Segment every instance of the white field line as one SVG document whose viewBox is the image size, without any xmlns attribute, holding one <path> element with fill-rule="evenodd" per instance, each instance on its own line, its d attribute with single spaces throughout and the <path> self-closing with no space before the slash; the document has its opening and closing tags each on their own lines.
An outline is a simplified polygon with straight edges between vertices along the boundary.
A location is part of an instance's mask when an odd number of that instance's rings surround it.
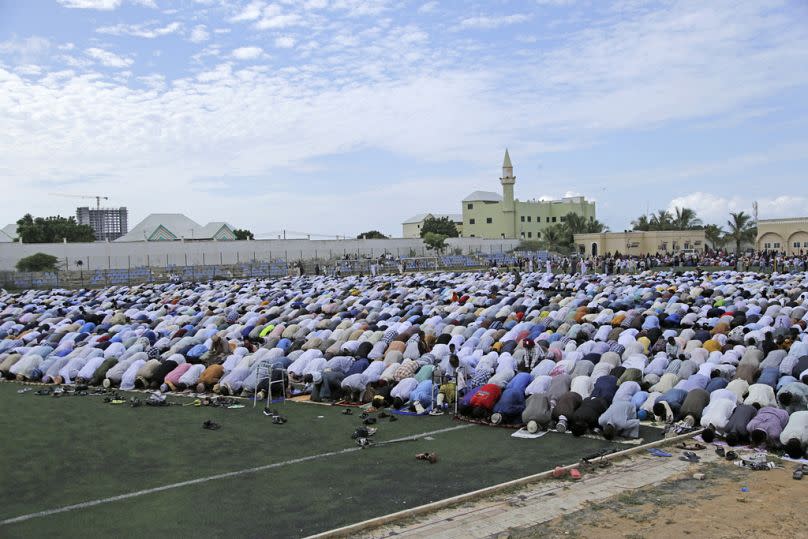
<svg viewBox="0 0 808 539">
<path fill-rule="evenodd" d="M 351 447 L 342 450 L 327 452 L 265 465 L 229 472 L 173 483 L 118 495 L 89 501 L 14 517 L 0 521 L 0 526 L 23 522 L 29 520 L 91 507 L 151 494 L 172 489 L 250 474 L 300 463 L 358 451 L 364 449 L 360 447 Z M 457 430 L 470 427 L 471 423 L 457 426 L 430 431 L 399 438 L 380 443 L 385 444 L 410 440 L 415 440 L 423 437 Z"/>
</svg>

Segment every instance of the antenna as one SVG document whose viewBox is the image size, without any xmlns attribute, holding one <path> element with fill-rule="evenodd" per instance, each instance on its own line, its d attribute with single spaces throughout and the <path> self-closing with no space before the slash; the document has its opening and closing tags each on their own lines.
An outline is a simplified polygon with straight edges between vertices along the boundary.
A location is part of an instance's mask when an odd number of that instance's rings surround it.
<svg viewBox="0 0 808 539">
<path fill-rule="evenodd" d="M 759 209 L 757 200 L 756 202 L 755 200 L 752 205 L 753 211 L 753 215 L 755 226 L 757 226 L 758 220 L 758 213 Z"/>
</svg>

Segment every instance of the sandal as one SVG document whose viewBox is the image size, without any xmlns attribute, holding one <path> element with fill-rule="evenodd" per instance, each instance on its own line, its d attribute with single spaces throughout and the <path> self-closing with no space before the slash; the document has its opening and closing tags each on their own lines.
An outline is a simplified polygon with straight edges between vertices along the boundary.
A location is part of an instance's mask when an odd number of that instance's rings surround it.
<svg viewBox="0 0 808 539">
<path fill-rule="evenodd" d="M 679 457 L 679 461 L 680 460 L 692 463 L 696 463 L 700 462 L 700 458 L 696 454 L 691 451 L 686 451 Z"/>
<path fill-rule="evenodd" d="M 213 420 L 207 420 L 203 422 L 203 429 L 210 430 L 217 430 L 221 428 L 221 425 L 212 421 Z"/>
<path fill-rule="evenodd" d="M 804 473 L 803 466 L 799 466 L 793 473 L 792 477 L 796 480 L 801 480 L 803 477 Z"/>
<path fill-rule="evenodd" d="M 734 460 L 738 458 L 738 456 L 736 452 L 732 450 L 726 452 L 725 456 L 726 460 L 730 461 Z"/>
<path fill-rule="evenodd" d="M 350 408 L 346 408 L 342 413 L 342 415 L 352 415 L 352 410 Z"/>
<path fill-rule="evenodd" d="M 555 478 L 562 478 L 566 475 L 567 471 L 564 467 L 560 466 L 556 466 L 553 471 L 552 473 L 552 477 Z"/>
<path fill-rule="evenodd" d="M 725 457 L 725 450 L 723 447 L 719 446 L 720 447 L 716 447 L 715 452 L 718 456 L 723 457 Z"/>
<path fill-rule="evenodd" d="M 582 476 L 580 470 L 576 468 L 572 468 L 569 473 L 572 480 L 580 480 Z"/>
<path fill-rule="evenodd" d="M 579 466 L 587 472 L 591 473 L 595 471 L 595 465 L 594 465 L 586 459 L 581 459 L 579 463 Z"/>
</svg>

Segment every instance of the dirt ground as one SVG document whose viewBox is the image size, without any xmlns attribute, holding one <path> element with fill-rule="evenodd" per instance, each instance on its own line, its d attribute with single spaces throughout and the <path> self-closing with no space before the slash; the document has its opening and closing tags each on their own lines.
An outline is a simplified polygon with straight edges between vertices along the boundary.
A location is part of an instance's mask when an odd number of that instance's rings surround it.
<svg viewBox="0 0 808 539">
<path fill-rule="evenodd" d="M 808 492 L 808 478 L 798 481 L 791 478 L 795 464 L 784 462 L 784 468 L 765 471 L 753 471 L 740 468 L 728 462 L 713 462 L 692 466 L 688 474 L 657 485 L 625 492 L 615 497 L 591 504 L 585 509 L 553 520 L 534 528 L 510 533 L 510 539 L 539 537 L 546 538 L 595 537 L 604 539 L 677 538 L 686 537 L 720 539 L 753 536 L 808 537 L 808 526 L 805 522 L 804 501 Z M 698 472 L 705 473 L 705 480 L 694 480 L 691 475 Z"/>
</svg>

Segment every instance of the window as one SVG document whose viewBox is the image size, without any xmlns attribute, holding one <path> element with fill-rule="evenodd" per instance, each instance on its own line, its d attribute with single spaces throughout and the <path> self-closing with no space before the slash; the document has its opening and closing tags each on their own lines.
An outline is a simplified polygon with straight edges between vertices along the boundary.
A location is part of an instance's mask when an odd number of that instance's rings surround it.
<svg viewBox="0 0 808 539">
<path fill-rule="evenodd" d="M 560 218 L 560 222 L 563 222 L 561 223 L 565 222 L 566 217 L 565 216 L 561 216 Z"/>
<path fill-rule="evenodd" d="M 528 232 L 528 238 L 532 238 L 532 232 Z"/>
<path fill-rule="evenodd" d="M 557 219 L 556 217 L 552 217 L 552 222 L 555 223 Z"/>
<path fill-rule="evenodd" d="M 471 234 L 470 237 L 477 237 L 473 234 Z"/>
<path fill-rule="evenodd" d="M 794 242 L 793 247 L 796 248 L 800 248 L 800 242 Z"/>
<path fill-rule="evenodd" d="M 472 218 L 470 219 L 469 220 L 469 224 L 471 225 L 475 224 L 475 220 L 476 219 Z"/>
<path fill-rule="evenodd" d="M 548 217 L 550 216 L 546 217 L 546 222 L 549 223 L 550 221 L 550 217 Z"/>
<path fill-rule="evenodd" d="M 539 239 L 541 238 L 541 232 L 537 232 L 536 236 L 538 240 Z"/>
<path fill-rule="evenodd" d="M 467 209 L 470 210 L 474 209 L 473 208 L 473 204 L 472 203 L 468 203 L 467 205 Z"/>
<path fill-rule="evenodd" d="M 493 218 L 489 217 L 485 219 L 487 224 L 491 224 L 492 223 L 492 219 Z"/>
<path fill-rule="evenodd" d="M 765 249 L 770 249 L 771 247 L 771 243 L 765 243 L 764 246 Z"/>
<path fill-rule="evenodd" d="M 525 216 L 521 216 L 520 218 L 521 222 L 525 222 Z"/>
<path fill-rule="evenodd" d="M 527 222 L 531 222 L 532 217 L 530 216 L 527 217 Z"/>
<path fill-rule="evenodd" d="M 775 242 L 773 245 L 773 247 L 777 249 L 778 248 L 780 248 L 780 244 L 779 242 Z"/>
<path fill-rule="evenodd" d="M 524 238 L 525 236 L 525 232 L 521 232 L 521 237 Z"/>
</svg>

